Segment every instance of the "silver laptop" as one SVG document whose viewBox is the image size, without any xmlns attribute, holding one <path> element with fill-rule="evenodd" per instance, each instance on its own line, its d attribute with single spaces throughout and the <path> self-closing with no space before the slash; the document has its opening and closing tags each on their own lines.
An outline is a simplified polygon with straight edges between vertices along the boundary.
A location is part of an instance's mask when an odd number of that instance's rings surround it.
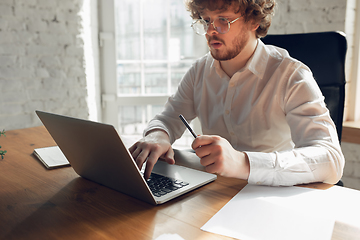
<svg viewBox="0 0 360 240">
<path fill-rule="evenodd" d="M 70 163 L 76 173 L 85 178 L 154 205 L 161 204 L 213 181 L 216 179 L 216 175 L 177 165 L 171 165 L 159 160 L 155 165 L 149 181 L 145 180 L 143 176 L 143 172 L 139 170 L 130 153 L 119 136 L 115 128 L 111 125 L 54 114 L 40 111 L 36 111 L 36 113 Z M 162 182 L 162 187 L 154 187 L 153 182 Z"/>
</svg>

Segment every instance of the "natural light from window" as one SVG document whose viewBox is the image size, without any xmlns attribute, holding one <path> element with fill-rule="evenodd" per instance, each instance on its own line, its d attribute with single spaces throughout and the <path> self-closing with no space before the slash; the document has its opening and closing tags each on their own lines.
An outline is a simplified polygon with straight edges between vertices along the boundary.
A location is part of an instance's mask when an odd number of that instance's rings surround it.
<svg viewBox="0 0 360 240">
<path fill-rule="evenodd" d="M 156 105 L 151 103 L 152 96 L 169 96 L 174 93 L 182 77 L 189 68 L 196 58 L 200 57 L 201 55 L 196 56 L 196 37 L 191 27 L 192 20 L 185 8 L 183 0 L 116 0 L 115 5 L 116 56 L 117 64 L 117 89 L 118 97 L 137 96 L 142 97 L 144 103 L 139 105 L 134 105 L 130 103 L 126 106 L 119 106 L 119 113 L 118 117 L 120 134 L 131 135 L 141 135 L 149 120 L 162 110 L 163 105 Z"/>
</svg>

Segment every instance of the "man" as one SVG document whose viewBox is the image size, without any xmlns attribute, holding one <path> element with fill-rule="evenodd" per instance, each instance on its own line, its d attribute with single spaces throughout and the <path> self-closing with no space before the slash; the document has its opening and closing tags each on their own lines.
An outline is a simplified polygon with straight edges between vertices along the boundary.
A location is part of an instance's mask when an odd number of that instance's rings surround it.
<svg viewBox="0 0 360 240">
<path fill-rule="evenodd" d="M 186 128 L 178 117 L 181 113 L 189 122 L 197 116 L 201 123 L 203 134 L 193 141 L 192 146 L 206 171 L 224 176 L 248 180 L 249 183 L 267 185 L 293 185 L 302 183 L 317 182 L 336 183 L 342 176 L 344 161 L 334 124 L 324 103 L 324 98 L 307 66 L 289 56 L 285 50 L 271 46 L 264 45 L 260 39 L 267 34 L 276 0 L 187 0 L 187 6 L 194 19 L 193 28 L 199 34 L 204 34 L 208 42 L 210 53 L 195 62 L 183 78 L 176 93 L 166 103 L 164 111 L 153 119 L 144 133 L 144 138 L 140 140 L 129 149 L 139 168 L 145 163 L 145 178 L 148 178 L 156 161 L 160 158 L 174 165 L 174 154 L 171 144 L 182 135 Z"/>
</svg>

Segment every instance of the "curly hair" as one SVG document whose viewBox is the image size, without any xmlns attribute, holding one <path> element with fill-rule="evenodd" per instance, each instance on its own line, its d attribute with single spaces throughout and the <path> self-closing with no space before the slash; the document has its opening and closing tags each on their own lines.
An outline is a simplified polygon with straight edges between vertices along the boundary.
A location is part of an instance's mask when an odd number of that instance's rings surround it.
<svg viewBox="0 0 360 240">
<path fill-rule="evenodd" d="M 207 10 L 211 11 L 220 10 L 226 10 L 231 7 L 235 8 L 235 13 L 241 13 L 245 20 L 245 22 L 251 22 L 254 24 L 258 24 L 259 26 L 256 31 L 256 37 L 258 38 L 266 36 L 272 20 L 272 16 L 274 15 L 274 9 L 276 4 L 275 0 L 185 0 L 185 4 L 190 14 L 193 19 L 199 19 L 202 11 Z"/>
</svg>

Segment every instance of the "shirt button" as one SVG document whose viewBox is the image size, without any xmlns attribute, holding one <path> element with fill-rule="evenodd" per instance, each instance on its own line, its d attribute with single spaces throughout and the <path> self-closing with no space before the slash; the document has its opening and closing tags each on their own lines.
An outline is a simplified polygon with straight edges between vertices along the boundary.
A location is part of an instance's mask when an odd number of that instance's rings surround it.
<svg viewBox="0 0 360 240">
<path fill-rule="evenodd" d="M 228 111 L 227 109 L 225 112 L 226 115 L 229 115 L 230 113 L 229 109 Z"/>
<path fill-rule="evenodd" d="M 234 132 L 230 132 L 230 133 L 233 137 L 235 134 Z"/>
</svg>

